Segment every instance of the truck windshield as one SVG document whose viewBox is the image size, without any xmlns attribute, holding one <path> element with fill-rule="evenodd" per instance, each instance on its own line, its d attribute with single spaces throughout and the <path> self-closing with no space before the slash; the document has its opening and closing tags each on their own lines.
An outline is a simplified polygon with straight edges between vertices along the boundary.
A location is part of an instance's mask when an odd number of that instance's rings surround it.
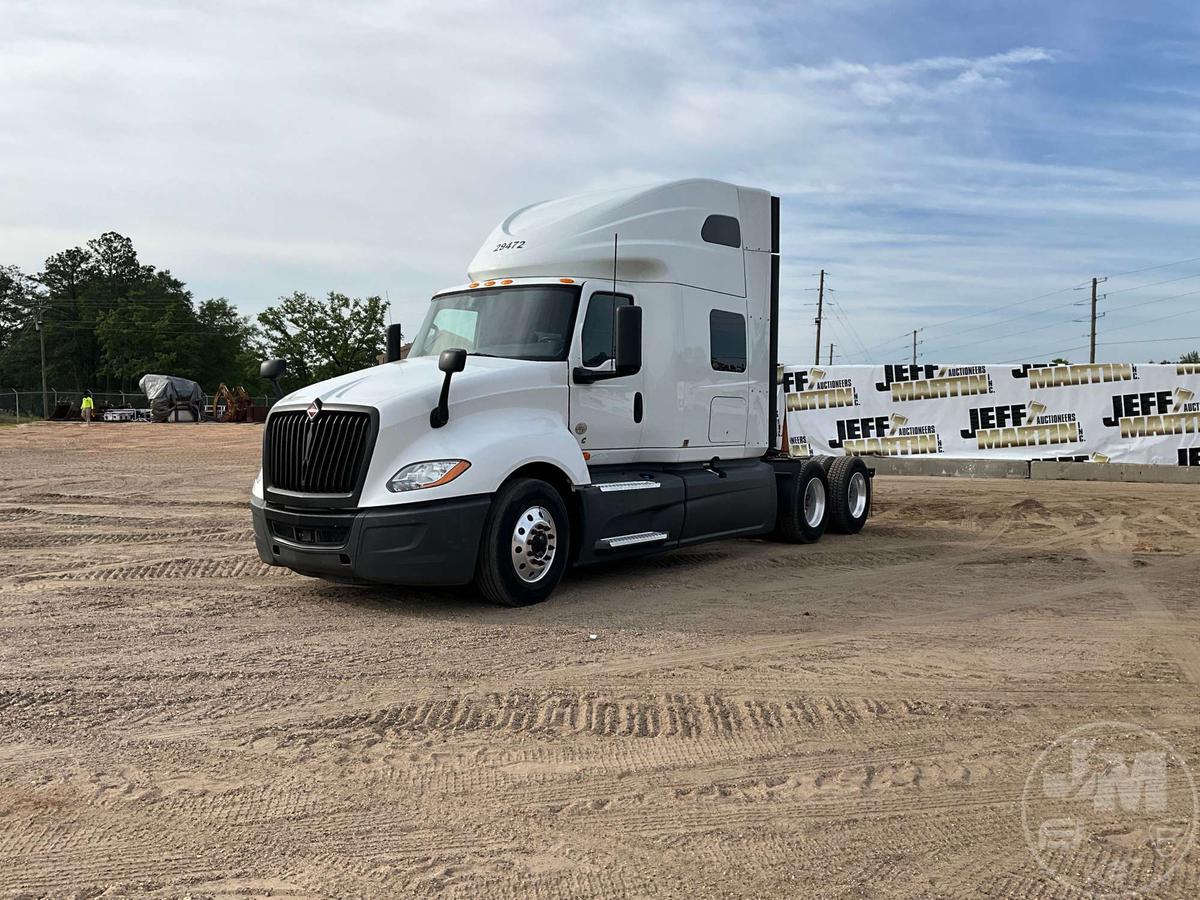
<svg viewBox="0 0 1200 900">
<path fill-rule="evenodd" d="M 480 289 L 445 295 L 434 298 L 411 349 L 410 357 L 431 356 L 452 348 L 463 348 L 471 354 L 541 361 L 566 360 L 569 349 L 580 291 L 580 287 L 561 285 L 527 285 L 488 289 Z"/>
</svg>

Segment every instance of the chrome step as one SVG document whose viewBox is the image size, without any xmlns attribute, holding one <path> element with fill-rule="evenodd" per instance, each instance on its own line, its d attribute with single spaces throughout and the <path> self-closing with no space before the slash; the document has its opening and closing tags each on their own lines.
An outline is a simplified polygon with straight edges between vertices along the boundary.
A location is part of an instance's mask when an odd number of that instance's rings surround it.
<svg viewBox="0 0 1200 900">
<path fill-rule="evenodd" d="M 602 492 L 614 492 L 655 489 L 662 487 L 660 482 L 649 480 L 638 480 L 634 481 L 625 481 L 619 482 L 597 483 L 594 485 Z"/>
<path fill-rule="evenodd" d="M 644 532 L 603 538 L 598 542 L 603 546 L 609 549 L 615 549 L 628 546 L 667 540 L 669 536 L 667 532 L 653 531 Z"/>
</svg>

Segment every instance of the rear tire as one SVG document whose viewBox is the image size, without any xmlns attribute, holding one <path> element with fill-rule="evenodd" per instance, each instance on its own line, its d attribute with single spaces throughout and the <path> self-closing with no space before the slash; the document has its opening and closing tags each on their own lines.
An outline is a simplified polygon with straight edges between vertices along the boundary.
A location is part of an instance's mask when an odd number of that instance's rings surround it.
<svg viewBox="0 0 1200 900">
<path fill-rule="evenodd" d="M 494 499 L 484 529 L 475 582 L 479 591 L 492 602 L 511 607 L 531 605 L 546 600 L 558 584 L 566 568 L 571 544 L 569 515 L 562 497 L 551 485 L 538 479 L 522 478 L 504 484 Z"/>
<path fill-rule="evenodd" d="M 792 543 L 813 543 L 820 539 L 825 530 L 828 519 L 828 485 L 824 470 L 817 460 L 807 461 L 797 475 L 784 479 L 779 485 L 779 500 L 775 535 L 781 540 Z"/>
<path fill-rule="evenodd" d="M 855 534 L 862 530 L 870 513 L 872 497 L 872 487 L 870 474 L 866 465 L 860 457 L 839 457 L 834 460 L 829 469 L 830 509 L 829 529 L 833 532 L 843 534 Z"/>
</svg>

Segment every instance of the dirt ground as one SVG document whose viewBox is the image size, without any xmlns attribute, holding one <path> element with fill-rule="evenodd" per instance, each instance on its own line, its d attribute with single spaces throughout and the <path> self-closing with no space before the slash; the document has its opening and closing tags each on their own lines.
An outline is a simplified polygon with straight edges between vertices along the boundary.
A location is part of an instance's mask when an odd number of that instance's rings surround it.
<svg viewBox="0 0 1200 900">
<path fill-rule="evenodd" d="M 0 896 L 532 897 L 640 896 L 1077 897 L 1039 867 L 1022 836 L 1021 793 L 1039 753 L 1069 728 L 1111 718 L 1154 729 L 1200 771 L 1200 486 L 877 478 L 876 514 L 864 533 L 802 548 L 759 541 L 725 542 L 570 576 L 550 603 L 524 610 L 497 609 L 466 593 L 339 587 L 261 565 L 254 551 L 246 500 L 262 433 L 257 426 L 35 425 L 0 430 Z M 1198 850 L 1156 892 L 1171 897 L 1200 896 Z"/>
</svg>

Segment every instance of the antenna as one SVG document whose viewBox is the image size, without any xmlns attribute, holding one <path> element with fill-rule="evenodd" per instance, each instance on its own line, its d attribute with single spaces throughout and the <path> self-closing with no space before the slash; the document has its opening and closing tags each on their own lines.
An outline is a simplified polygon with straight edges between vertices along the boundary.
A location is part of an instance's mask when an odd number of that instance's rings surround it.
<svg viewBox="0 0 1200 900">
<path fill-rule="evenodd" d="M 611 352 L 613 356 L 615 365 L 615 356 L 617 336 L 616 328 L 617 288 L 618 233 L 614 232 L 613 259 L 612 296 L 610 301 L 611 305 L 611 325 L 612 343 Z"/>
<path fill-rule="evenodd" d="M 619 234 L 614 232 L 613 270 L 613 276 L 612 280 L 613 284 L 613 293 L 616 294 L 617 270 L 618 242 Z"/>
</svg>

